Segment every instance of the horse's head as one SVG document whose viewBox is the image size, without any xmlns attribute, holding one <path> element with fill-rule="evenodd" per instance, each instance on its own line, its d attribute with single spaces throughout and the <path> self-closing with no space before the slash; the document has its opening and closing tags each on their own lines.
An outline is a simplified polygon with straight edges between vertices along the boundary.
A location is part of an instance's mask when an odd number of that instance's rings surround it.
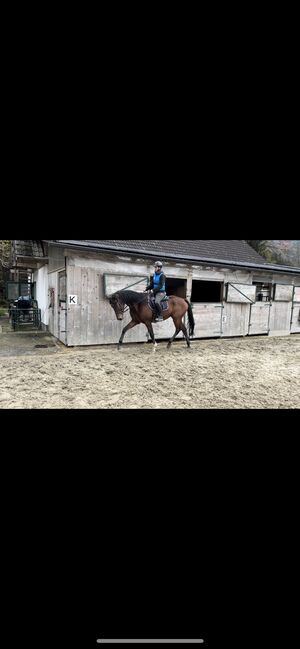
<svg viewBox="0 0 300 649">
<path fill-rule="evenodd" d="M 117 318 L 118 320 L 122 321 L 124 317 L 124 311 L 125 305 L 122 301 L 119 294 L 115 293 L 110 297 L 109 301 L 111 306 L 114 310 Z"/>
</svg>

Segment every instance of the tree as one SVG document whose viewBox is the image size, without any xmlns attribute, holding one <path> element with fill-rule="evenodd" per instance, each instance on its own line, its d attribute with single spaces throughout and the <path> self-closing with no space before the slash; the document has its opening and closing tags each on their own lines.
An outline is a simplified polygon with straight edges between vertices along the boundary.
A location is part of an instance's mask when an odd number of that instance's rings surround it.
<svg viewBox="0 0 300 649">
<path fill-rule="evenodd" d="M 270 244 L 270 240 L 246 240 L 246 244 L 247 243 L 262 256 L 268 261 L 270 262 L 275 261 L 274 256 L 274 252 Z"/>
<path fill-rule="evenodd" d="M 260 254 L 265 254 L 268 249 L 269 241 L 267 240 L 246 240 L 246 244 L 247 243 L 255 250 Z"/>
<path fill-rule="evenodd" d="M 11 247 L 12 241 L 10 240 L 0 240 L 0 267 L 4 268 L 9 269 L 10 265 L 11 253 Z"/>
<path fill-rule="evenodd" d="M 5 282 L 8 278 L 11 261 L 12 240 L 0 240 L 0 301 L 4 296 L 4 292 Z"/>
<path fill-rule="evenodd" d="M 250 240 L 245 241 L 250 245 L 269 262 L 284 265 L 293 265 L 300 266 L 300 240 Z"/>
</svg>

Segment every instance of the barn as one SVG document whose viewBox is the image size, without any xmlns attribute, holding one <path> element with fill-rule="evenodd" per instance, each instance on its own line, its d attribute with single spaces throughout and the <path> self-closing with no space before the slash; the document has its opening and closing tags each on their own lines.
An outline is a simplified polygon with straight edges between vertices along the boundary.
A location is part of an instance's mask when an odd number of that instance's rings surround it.
<svg viewBox="0 0 300 649">
<path fill-rule="evenodd" d="M 14 260 L 13 272 L 15 285 L 21 273 L 30 273 L 33 295 L 38 301 L 41 310 L 43 326 L 67 346 L 96 345 L 116 343 L 129 317 L 122 322 L 118 322 L 107 298 L 115 291 L 129 287 L 137 291 L 144 291 L 149 278 L 153 271 L 153 263 L 157 258 L 163 262 L 167 280 L 167 294 L 185 297 L 191 301 L 195 322 L 195 338 L 204 338 L 261 335 L 278 336 L 300 333 L 300 268 L 269 264 L 244 241 L 240 240 L 59 240 L 25 241 L 15 240 L 13 244 Z M 174 332 L 173 320 L 168 320 L 154 325 L 156 338 L 162 340 L 170 338 Z M 147 328 L 140 325 L 127 334 L 125 342 L 144 342 L 148 340 Z"/>
</svg>

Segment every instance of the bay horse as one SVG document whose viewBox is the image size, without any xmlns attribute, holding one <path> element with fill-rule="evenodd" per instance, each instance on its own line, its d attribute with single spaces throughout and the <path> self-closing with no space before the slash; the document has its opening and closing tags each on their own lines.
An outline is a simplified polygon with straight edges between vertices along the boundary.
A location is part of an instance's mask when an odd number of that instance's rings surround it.
<svg viewBox="0 0 300 649">
<path fill-rule="evenodd" d="M 113 294 L 109 300 L 110 304 L 114 310 L 118 320 L 122 321 L 124 317 L 125 307 L 128 306 L 130 311 L 131 320 L 127 326 L 123 329 L 118 345 L 118 350 L 122 346 L 124 337 L 127 331 L 142 323 L 147 327 L 149 334 L 154 345 L 157 346 L 153 330 L 152 323 L 155 319 L 156 315 L 150 305 L 148 293 L 140 293 L 130 290 L 120 290 Z M 190 340 L 189 336 L 193 336 L 195 325 L 191 304 L 186 299 L 175 296 L 168 296 L 168 308 L 162 312 L 164 321 L 172 317 L 175 327 L 175 332 L 168 344 L 168 349 L 180 331 L 184 334 L 188 346 L 190 349 Z M 188 313 L 189 329 L 189 335 L 182 319 L 186 312 Z"/>
</svg>

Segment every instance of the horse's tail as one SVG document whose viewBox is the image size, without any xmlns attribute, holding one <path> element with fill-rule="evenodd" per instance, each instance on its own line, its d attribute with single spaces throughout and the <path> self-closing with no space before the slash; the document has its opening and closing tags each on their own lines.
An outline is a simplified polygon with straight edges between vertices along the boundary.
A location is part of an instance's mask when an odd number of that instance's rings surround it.
<svg viewBox="0 0 300 649">
<path fill-rule="evenodd" d="M 191 305 L 188 301 L 189 300 L 185 300 L 188 305 L 188 312 L 189 330 L 189 335 L 191 338 L 194 334 L 195 324 L 195 322 Z"/>
</svg>

